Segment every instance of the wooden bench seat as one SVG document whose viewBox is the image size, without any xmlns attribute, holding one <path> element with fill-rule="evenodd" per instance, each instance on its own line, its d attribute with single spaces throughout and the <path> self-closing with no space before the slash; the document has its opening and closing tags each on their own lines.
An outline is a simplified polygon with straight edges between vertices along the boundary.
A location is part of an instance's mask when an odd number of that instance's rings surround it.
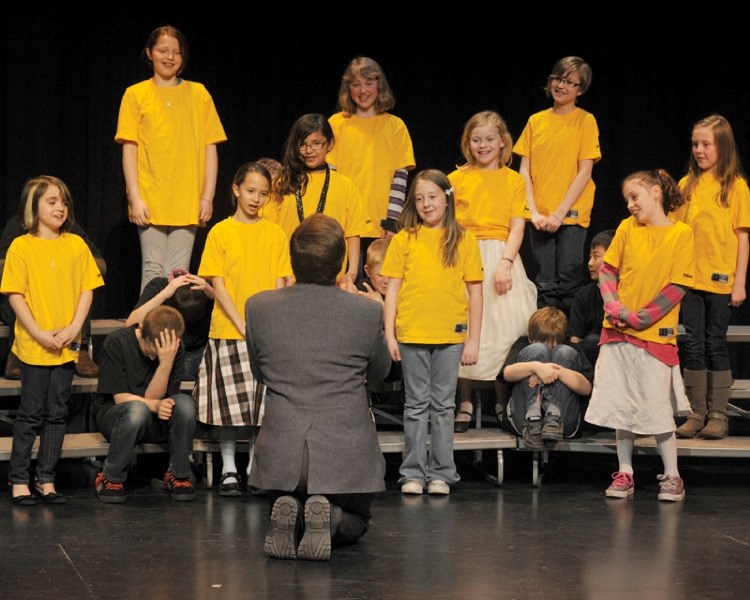
<svg viewBox="0 0 750 600">
<path fill-rule="evenodd" d="M 497 485 L 501 485 L 503 480 L 503 449 L 516 449 L 517 445 L 516 436 L 498 429 L 474 429 L 454 437 L 454 450 L 496 450 L 498 459 L 497 478 L 493 481 Z M 66 434 L 60 458 L 105 457 L 110 445 L 99 432 Z M 209 489 L 212 485 L 213 453 L 220 451 L 218 440 L 195 438 L 192 452 L 200 454 L 206 469 L 206 484 Z M 404 448 L 404 437 L 401 431 L 382 431 L 378 433 L 380 447 L 384 454 L 402 452 Z M 168 452 L 168 444 L 139 444 L 135 451 L 140 454 L 161 453 Z M 0 437 L 0 461 L 10 460 L 12 437 Z M 238 440 L 236 452 L 248 452 L 249 446 L 248 441 Z M 32 458 L 36 458 L 39 444 L 38 437 L 32 451 Z"/>
</svg>

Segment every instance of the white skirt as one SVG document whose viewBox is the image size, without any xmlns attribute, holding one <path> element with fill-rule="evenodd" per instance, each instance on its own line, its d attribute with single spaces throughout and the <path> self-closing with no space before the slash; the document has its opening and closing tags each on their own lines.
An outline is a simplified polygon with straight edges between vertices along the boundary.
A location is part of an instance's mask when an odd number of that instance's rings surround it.
<svg viewBox="0 0 750 600">
<path fill-rule="evenodd" d="M 601 345 L 595 369 L 594 386 L 585 416 L 587 422 L 604 427 L 623 430 L 642 435 L 654 435 L 676 430 L 674 416 L 690 414 L 690 409 L 679 367 L 666 365 L 641 348 L 626 342 L 619 342 Z"/>
<path fill-rule="evenodd" d="M 473 380 L 495 380 L 513 343 L 521 336 L 526 334 L 530 316 L 537 308 L 537 291 L 535 285 L 527 277 L 520 255 L 514 260 L 511 271 L 512 279 L 512 286 L 509 292 L 501 296 L 496 293 L 494 283 L 494 275 L 497 267 L 502 258 L 506 243 L 500 240 L 487 239 L 478 241 L 484 270 L 482 321 L 478 362 L 470 366 L 460 366 L 458 377 Z"/>
</svg>

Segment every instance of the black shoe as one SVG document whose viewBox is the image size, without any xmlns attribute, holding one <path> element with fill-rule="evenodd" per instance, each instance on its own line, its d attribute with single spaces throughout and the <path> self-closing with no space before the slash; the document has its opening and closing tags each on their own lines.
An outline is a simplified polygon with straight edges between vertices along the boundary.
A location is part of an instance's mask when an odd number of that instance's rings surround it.
<svg viewBox="0 0 750 600">
<path fill-rule="evenodd" d="M 99 472 L 95 481 L 95 489 L 98 499 L 104 503 L 126 503 L 126 496 L 123 484 L 109 481 L 104 475 L 103 472 Z"/>
<path fill-rule="evenodd" d="M 304 533 L 297 550 L 297 559 L 304 560 L 326 561 L 330 559 L 331 549 L 331 506 L 327 498 L 321 495 L 313 495 L 306 500 L 304 511 Z"/>
<path fill-rule="evenodd" d="M 242 493 L 239 481 L 240 481 L 238 473 L 233 472 L 232 472 L 222 474 L 219 487 L 219 495 L 229 497 L 237 497 L 242 495 Z M 234 482 L 228 482 L 225 480 L 233 478 Z"/>
<path fill-rule="evenodd" d="M 13 496 L 12 498 L 12 502 L 14 506 L 32 506 L 37 504 L 37 499 L 34 495 L 26 494 L 25 495 Z"/>
<path fill-rule="evenodd" d="M 42 485 L 39 481 L 35 481 L 35 489 L 37 493 L 45 504 L 66 504 L 67 500 L 65 496 L 56 492 L 50 492 L 45 494 Z"/>
<path fill-rule="evenodd" d="M 177 478 L 171 471 L 167 471 L 164 476 L 163 480 L 166 489 L 169 494 L 171 499 L 177 501 L 192 501 L 195 497 L 195 489 L 190 478 Z"/>
<path fill-rule="evenodd" d="M 461 410 L 457 414 L 469 415 L 469 420 L 463 421 L 454 420 L 454 433 L 465 433 L 470 427 L 473 418 L 473 414 L 467 411 Z"/>
<path fill-rule="evenodd" d="M 270 524 L 265 538 L 264 551 L 268 557 L 293 560 L 297 558 L 297 541 L 300 528 L 300 514 L 302 510 L 302 505 L 295 497 L 286 495 L 277 498 L 272 507 Z"/>
</svg>

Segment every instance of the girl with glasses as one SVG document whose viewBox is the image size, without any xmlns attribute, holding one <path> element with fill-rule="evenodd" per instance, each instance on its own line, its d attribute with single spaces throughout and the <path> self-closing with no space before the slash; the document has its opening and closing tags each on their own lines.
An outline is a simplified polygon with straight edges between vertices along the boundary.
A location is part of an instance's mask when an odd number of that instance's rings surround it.
<svg viewBox="0 0 750 600">
<path fill-rule="evenodd" d="M 544 92 L 553 100 L 553 107 L 531 115 L 513 150 L 521 159 L 519 171 L 526 181 L 526 189 L 528 232 L 531 250 L 538 269 L 535 281 L 538 293 L 537 307 L 556 306 L 568 315 L 574 294 L 583 283 L 582 265 L 584 260 L 585 241 L 594 199 L 595 185 L 592 179 L 593 164 L 601 158 L 598 125 L 593 115 L 577 106 L 577 101 L 589 88 L 592 77 L 591 67 L 579 57 L 569 56 L 558 61 L 548 79 Z"/>
</svg>

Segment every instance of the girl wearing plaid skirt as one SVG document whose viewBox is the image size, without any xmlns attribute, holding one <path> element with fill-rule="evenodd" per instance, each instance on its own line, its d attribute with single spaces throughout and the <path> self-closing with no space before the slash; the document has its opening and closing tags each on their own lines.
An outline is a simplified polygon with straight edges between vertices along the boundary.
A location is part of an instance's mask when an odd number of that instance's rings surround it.
<svg viewBox="0 0 750 600">
<path fill-rule="evenodd" d="M 271 189 L 271 176 L 265 167 L 257 163 L 246 163 L 236 172 L 232 186 L 232 201 L 236 209 L 235 214 L 216 224 L 208 234 L 198 273 L 200 277 L 211 280 L 216 300 L 212 314 L 208 341 L 194 392 L 199 422 L 221 428 L 218 433 L 222 458 L 222 473 L 219 490 L 221 496 L 240 496 L 241 490 L 235 459 L 237 428 L 245 426 L 258 427 L 262 422 L 264 387 L 253 379 L 250 369 L 245 334 L 244 306 L 248 298 L 257 292 L 284 286 L 286 279 L 292 275 L 287 236 L 279 226 L 259 216 L 259 211 L 266 201 Z"/>
</svg>

